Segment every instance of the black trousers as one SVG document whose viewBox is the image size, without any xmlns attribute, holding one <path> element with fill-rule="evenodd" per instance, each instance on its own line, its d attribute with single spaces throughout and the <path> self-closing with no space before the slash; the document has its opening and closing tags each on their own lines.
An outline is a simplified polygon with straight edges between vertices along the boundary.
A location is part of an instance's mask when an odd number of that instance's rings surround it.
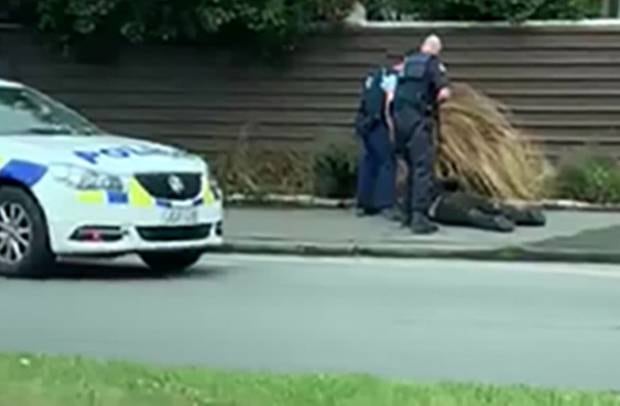
<svg viewBox="0 0 620 406">
<path fill-rule="evenodd" d="M 427 214 L 435 196 L 435 184 L 434 167 L 436 152 L 433 136 L 433 120 L 423 116 L 411 123 L 405 131 L 400 130 L 397 140 L 397 151 L 408 167 L 405 197 L 403 208 L 406 218 L 410 218 L 411 214 L 415 212 Z"/>
<path fill-rule="evenodd" d="M 432 216 L 435 221 L 448 225 L 467 226 L 483 228 L 489 228 L 488 225 L 493 224 L 492 219 L 501 216 L 519 226 L 533 226 L 538 227 L 546 225 L 546 218 L 541 210 L 534 208 L 525 207 L 521 208 L 510 205 L 494 203 L 486 198 L 473 194 L 458 191 L 456 192 L 442 192 L 434 204 Z"/>
<path fill-rule="evenodd" d="M 362 137 L 363 145 L 363 152 L 359 162 L 357 192 L 358 208 L 370 210 L 380 210 L 392 208 L 395 204 L 396 192 L 395 188 L 396 168 L 393 146 L 389 136 L 389 130 L 387 126 L 381 123 L 373 128 L 370 132 Z"/>
<path fill-rule="evenodd" d="M 458 191 L 459 192 L 443 193 L 438 197 L 434 208 L 432 217 L 439 222 L 454 225 L 468 226 L 473 225 L 471 219 L 471 215 L 474 210 L 489 216 L 496 216 L 504 214 L 500 206 L 494 204 L 490 201 L 482 197 L 475 195 Z"/>
</svg>

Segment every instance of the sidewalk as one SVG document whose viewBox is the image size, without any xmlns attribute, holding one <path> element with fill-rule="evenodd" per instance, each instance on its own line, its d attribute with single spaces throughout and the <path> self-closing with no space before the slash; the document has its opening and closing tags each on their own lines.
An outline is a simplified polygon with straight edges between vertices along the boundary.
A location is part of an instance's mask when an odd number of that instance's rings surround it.
<svg viewBox="0 0 620 406">
<path fill-rule="evenodd" d="M 431 236 L 417 236 L 382 218 L 356 218 L 351 210 L 337 209 L 278 209 L 232 208 L 226 210 L 225 229 L 225 244 L 220 251 L 224 252 L 309 255 L 364 255 L 394 257 L 422 257 L 463 258 L 497 260 L 538 260 L 603 262 L 620 263 L 620 213 L 610 213 L 570 211 L 547 211 L 547 226 L 542 228 L 521 228 L 510 234 L 495 233 L 466 228 L 442 227 L 440 232 Z"/>
</svg>

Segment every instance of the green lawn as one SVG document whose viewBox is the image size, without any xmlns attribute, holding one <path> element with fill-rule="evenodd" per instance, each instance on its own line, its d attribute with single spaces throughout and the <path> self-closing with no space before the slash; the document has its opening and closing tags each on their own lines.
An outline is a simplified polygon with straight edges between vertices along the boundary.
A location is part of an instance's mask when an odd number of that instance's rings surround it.
<svg viewBox="0 0 620 406">
<path fill-rule="evenodd" d="M 159 369 L 127 363 L 106 363 L 74 358 L 60 358 L 8 355 L 0 355 L 0 406 L 86 406 L 90 405 L 155 406 L 167 405 L 180 406 L 217 406 L 340 405 L 344 406 L 425 405 L 450 406 L 455 405 L 472 406 L 495 405 L 620 405 L 620 395 L 545 391 L 520 387 L 500 388 L 486 386 L 445 384 L 428 386 L 384 381 L 364 376 L 278 376 L 254 374 L 226 373 L 195 369 Z"/>
</svg>

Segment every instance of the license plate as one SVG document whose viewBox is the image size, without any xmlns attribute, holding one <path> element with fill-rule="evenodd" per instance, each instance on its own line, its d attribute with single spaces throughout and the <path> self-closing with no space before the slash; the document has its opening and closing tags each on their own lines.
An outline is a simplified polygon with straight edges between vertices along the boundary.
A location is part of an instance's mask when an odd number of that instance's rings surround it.
<svg viewBox="0 0 620 406">
<path fill-rule="evenodd" d="M 196 224 L 198 221 L 198 210 L 195 208 L 168 208 L 163 210 L 162 217 L 162 221 L 167 224 L 181 225 L 190 224 Z"/>
</svg>

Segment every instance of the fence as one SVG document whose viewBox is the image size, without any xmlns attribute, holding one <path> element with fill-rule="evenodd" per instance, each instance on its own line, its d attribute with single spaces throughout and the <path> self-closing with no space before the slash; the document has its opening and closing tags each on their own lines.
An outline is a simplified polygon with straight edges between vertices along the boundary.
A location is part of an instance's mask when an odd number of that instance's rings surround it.
<svg viewBox="0 0 620 406">
<path fill-rule="evenodd" d="M 79 110 L 108 130 L 179 144 L 205 153 L 226 151 L 242 134 L 251 141 L 279 148 L 289 147 L 306 148 L 321 140 L 350 136 L 362 76 L 374 65 L 392 60 L 414 46 L 429 29 L 424 27 L 392 28 L 367 27 L 317 35 L 288 60 L 268 66 L 231 53 L 187 47 L 145 46 L 133 47 L 123 52 L 115 66 L 78 65 L 47 52 L 28 31 L 8 28 L 0 31 L 0 66 L 5 75 L 25 82 L 47 92 Z M 550 157 L 557 158 L 575 149 L 590 148 L 593 152 L 620 155 L 620 25 L 593 26 L 487 27 L 451 27 L 435 29 L 443 36 L 446 46 L 445 58 L 452 80 L 467 82 L 505 103 L 514 114 L 513 122 L 542 144 Z"/>
</svg>

